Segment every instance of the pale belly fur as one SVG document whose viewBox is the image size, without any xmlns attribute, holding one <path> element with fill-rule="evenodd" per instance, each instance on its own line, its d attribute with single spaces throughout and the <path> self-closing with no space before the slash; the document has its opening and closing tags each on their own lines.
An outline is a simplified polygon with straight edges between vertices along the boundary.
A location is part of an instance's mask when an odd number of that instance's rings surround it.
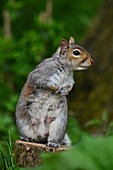
<svg viewBox="0 0 113 170">
<path fill-rule="evenodd" d="M 65 96 L 61 96 L 59 95 L 53 94 L 50 92 L 45 92 L 44 90 L 40 90 L 34 95 L 30 95 L 27 102 L 30 104 L 25 109 L 26 114 L 28 114 L 30 118 L 28 119 L 24 119 L 20 117 L 19 122 L 20 120 L 19 124 L 21 124 L 20 130 L 22 134 L 23 135 L 28 137 L 37 141 L 39 140 L 40 141 L 46 140 L 49 134 L 49 132 L 50 126 L 52 122 L 60 117 L 64 114 L 67 116 L 67 101 Z M 54 134 L 54 131 L 53 132 Z"/>
</svg>

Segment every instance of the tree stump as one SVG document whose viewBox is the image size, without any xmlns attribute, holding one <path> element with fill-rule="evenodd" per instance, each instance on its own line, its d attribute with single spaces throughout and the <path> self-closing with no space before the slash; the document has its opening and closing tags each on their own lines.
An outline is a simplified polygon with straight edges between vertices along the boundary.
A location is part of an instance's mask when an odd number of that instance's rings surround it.
<svg viewBox="0 0 113 170">
<path fill-rule="evenodd" d="M 38 166 L 43 161 L 40 158 L 40 154 L 44 152 L 60 152 L 66 150 L 67 150 L 67 148 L 62 146 L 63 147 L 57 148 L 48 147 L 44 144 L 41 144 L 29 142 L 21 141 L 22 140 L 17 140 L 15 144 L 14 152 L 15 158 L 16 163 L 18 167 L 33 167 L 37 165 Z"/>
</svg>

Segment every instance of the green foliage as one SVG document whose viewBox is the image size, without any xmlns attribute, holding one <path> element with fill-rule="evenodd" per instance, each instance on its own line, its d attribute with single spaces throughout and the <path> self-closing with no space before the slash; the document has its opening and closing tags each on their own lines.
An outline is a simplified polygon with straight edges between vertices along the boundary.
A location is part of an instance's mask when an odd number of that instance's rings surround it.
<svg viewBox="0 0 113 170">
<path fill-rule="evenodd" d="M 81 139 L 81 137 L 87 132 L 85 132 L 81 129 L 80 125 L 77 120 L 75 120 L 71 114 L 70 112 L 69 121 L 68 120 L 67 134 L 68 132 L 70 139 L 71 137 L 72 145 L 73 145 L 77 144 Z"/>
<path fill-rule="evenodd" d="M 61 153 L 43 153 L 41 156 L 42 161 L 43 159 L 43 164 L 38 167 L 32 168 L 32 170 L 37 170 L 37 168 L 40 170 L 53 170 L 51 169 L 58 170 L 62 169 L 69 170 L 112 170 L 113 168 L 113 163 L 112 159 L 113 151 L 111 148 L 112 148 L 113 141 L 113 137 L 111 136 L 92 137 L 88 135 L 83 135 L 81 141 L 75 145 L 74 145 L 68 150 Z M 5 142 L 0 144 L 0 164 L 1 170 L 31 170 L 28 168 L 17 168 L 15 164 L 15 159 L 14 159 L 12 143 L 10 135 L 10 132 L 9 135 L 9 139 L 8 143 L 6 140 Z"/>
<path fill-rule="evenodd" d="M 65 26 L 68 31 L 69 29 L 69 33 L 73 35 L 77 40 L 78 43 L 78 40 L 82 39 L 85 33 L 92 22 L 92 19 L 94 19 L 95 15 L 97 12 L 99 8 L 102 3 L 103 0 L 99 0 L 91 1 L 87 0 L 77 1 L 73 0 L 69 1 L 70 0 L 65 0 L 65 4 L 64 1 L 56 0 L 54 0 L 54 16 L 56 20 L 56 21 L 60 21 L 60 22 L 64 23 Z M 56 12 L 59 11 L 59 14 Z"/>
<path fill-rule="evenodd" d="M 12 143 L 10 133 L 8 135 L 9 140 L 8 138 L 8 143 L 5 139 L 4 142 L 5 143 L 1 142 L 3 143 L 0 143 L 0 166 L 1 170 L 16 170 L 17 169 L 16 166 L 14 158 L 13 151 Z"/>
<path fill-rule="evenodd" d="M 0 92 L 0 117 L 4 118 L 4 120 L 0 123 L 2 128 L 0 130 L 2 136 L 5 136 L 7 132 L 6 125 L 8 124 L 9 127 L 12 133 L 14 132 L 14 123 L 12 120 L 13 116 L 14 118 L 15 107 L 17 102 L 18 96 L 24 83 L 25 83 L 27 76 L 42 59 L 48 57 L 46 56 L 51 57 L 51 56 L 54 52 L 53 50 L 57 47 L 60 41 L 60 35 L 66 34 L 65 33 L 64 28 L 59 24 L 55 24 L 57 23 L 53 22 L 49 24 L 43 24 L 39 23 L 38 19 L 36 17 L 36 26 L 35 30 L 33 30 L 25 31 L 22 38 L 19 40 L 14 39 L 8 40 L 4 38 L 0 38 L 0 66 L 1 70 L 0 75 L 0 87 L 1 85 Z M 56 39 L 56 41 L 53 40 Z"/>
<path fill-rule="evenodd" d="M 43 163 L 39 168 L 38 166 L 38 170 L 58 170 L 62 169 L 69 170 L 111 170 L 113 169 L 113 163 L 112 159 L 113 151 L 111 148 L 112 148 L 113 141 L 113 137 L 94 137 L 84 136 L 81 141 L 77 145 L 73 146 L 70 150 L 60 153 L 55 154 L 51 153 L 50 154 L 46 153 L 42 155 Z M 31 170 L 28 168 L 23 168 L 20 170 Z M 37 166 L 36 168 L 33 168 L 33 170 L 37 170 Z"/>
<path fill-rule="evenodd" d="M 0 121 L 1 119 L 0 124 L 0 141 L 4 140 L 7 141 L 8 141 L 8 131 L 10 131 L 12 138 L 13 141 L 17 139 L 19 137 L 17 132 L 15 123 L 12 116 L 11 115 L 7 113 L 8 114 L 3 114 L 1 111 L 0 117 Z"/>
<path fill-rule="evenodd" d="M 110 121 L 109 113 L 104 111 L 101 118 L 99 119 L 93 119 L 89 121 L 86 122 L 85 127 L 87 128 L 91 128 L 98 127 L 98 129 L 101 128 L 103 132 L 104 135 L 112 135 L 113 133 L 113 122 L 111 119 Z"/>
<path fill-rule="evenodd" d="M 11 1 L 9 0 L 6 4 L 5 9 L 6 7 L 6 11 L 7 10 L 10 12 L 11 20 L 14 21 L 16 20 L 19 14 L 18 12 L 21 8 L 22 10 L 23 4 L 23 2 L 21 1 L 15 2 L 17 1 Z"/>
<path fill-rule="evenodd" d="M 53 0 L 53 20 L 54 20 L 58 23 L 60 23 L 65 26 L 65 29 L 69 35 L 70 36 L 74 35 L 72 36 L 76 37 L 77 41 L 81 39 L 84 35 L 86 33 L 87 29 L 91 23 L 92 23 L 96 13 L 97 13 L 103 1 L 104 0 L 97 0 L 93 1 L 87 0 L 78 1 L 72 0 L 71 1 L 67 0 L 63 1 L 59 0 Z M 21 33 L 27 29 L 29 29 L 27 30 L 34 28 L 34 16 L 36 16 L 40 14 L 41 12 L 45 10 L 46 6 L 46 0 L 38 0 L 40 1 L 34 0 L 27 0 L 21 1 L 23 0 L 17 0 L 16 5 L 17 7 L 18 5 L 18 3 L 23 3 L 22 4 L 20 8 L 21 9 L 17 8 L 17 11 L 16 15 L 18 15 L 18 20 L 16 20 L 13 24 L 13 29 L 15 33 L 15 36 L 18 37 L 21 35 L 23 34 Z M 16 8 L 13 8 L 14 12 Z"/>
<path fill-rule="evenodd" d="M 69 1 L 54 0 L 53 7 L 53 19 L 51 23 L 44 24 L 39 22 L 39 14 L 44 8 L 45 0 L 37 2 L 37 0 L 27 1 L 29 0 L 21 1 L 23 0 L 9 1 L 6 0 L 1 2 L 0 13 L 2 14 L 4 10 L 9 10 L 11 17 L 11 23 L 12 39 L 10 40 L 5 39 L 3 33 L 3 19 L 0 14 L 0 72 L 0 138 L 0 167 L 3 170 L 15 170 L 20 168 L 16 168 L 13 156 L 11 140 L 10 135 L 8 138 L 8 130 L 10 130 L 11 136 L 13 141 L 18 138 L 18 134 L 15 127 L 14 116 L 15 109 L 19 94 L 23 85 L 26 80 L 27 76 L 34 68 L 38 64 L 45 58 L 50 57 L 58 46 L 62 37 L 66 38 L 68 39 L 70 35 L 76 37 L 79 41 L 84 35 L 92 20 L 101 4 L 102 0 L 98 0 L 92 1 L 88 0 L 76 1 L 75 0 Z M 68 151 L 58 154 L 43 154 L 42 157 L 44 164 L 37 169 L 42 170 L 49 170 L 54 169 L 58 170 L 62 169 L 71 170 L 77 169 L 86 170 L 112 170 L 113 168 L 112 157 L 113 153 L 112 149 L 113 137 L 104 137 L 94 138 L 87 136 L 85 138 L 84 133 L 81 129 L 78 123 L 72 118 L 70 118 L 68 128 L 68 132 L 72 140 L 74 146 Z M 108 115 L 104 113 L 102 119 L 94 119 L 85 125 L 90 128 L 95 125 L 103 125 L 107 123 L 107 129 L 106 134 L 113 134 L 113 122 L 109 123 L 108 119 Z M 81 136 L 83 136 L 81 141 L 80 142 Z M 25 168 L 26 170 L 29 168 Z"/>
</svg>

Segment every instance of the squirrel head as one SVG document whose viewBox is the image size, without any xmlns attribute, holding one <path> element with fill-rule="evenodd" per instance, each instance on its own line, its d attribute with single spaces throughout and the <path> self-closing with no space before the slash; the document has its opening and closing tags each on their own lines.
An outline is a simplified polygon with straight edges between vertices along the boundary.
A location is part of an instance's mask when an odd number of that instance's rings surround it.
<svg viewBox="0 0 113 170">
<path fill-rule="evenodd" d="M 69 42 L 65 39 L 62 39 L 60 45 L 59 52 L 60 56 L 64 56 L 66 59 L 70 61 L 72 65 L 72 69 L 75 70 L 83 70 L 87 69 L 91 64 L 92 66 L 93 60 L 91 57 L 91 56 L 88 51 L 87 51 L 81 46 L 75 43 L 75 41 L 73 37 L 70 37 Z"/>
</svg>

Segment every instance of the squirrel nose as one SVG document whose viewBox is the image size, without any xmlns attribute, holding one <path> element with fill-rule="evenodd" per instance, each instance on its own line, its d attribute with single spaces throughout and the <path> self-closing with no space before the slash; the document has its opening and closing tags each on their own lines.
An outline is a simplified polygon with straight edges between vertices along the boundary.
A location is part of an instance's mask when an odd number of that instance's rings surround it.
<svg viewBox="0 0 113 170">
<path fill-rule="evenodd" d="M 94 62 L 92 58 L 91 57 L 90 61 L 92 65 L 93 63 Z"/>
</svg>

